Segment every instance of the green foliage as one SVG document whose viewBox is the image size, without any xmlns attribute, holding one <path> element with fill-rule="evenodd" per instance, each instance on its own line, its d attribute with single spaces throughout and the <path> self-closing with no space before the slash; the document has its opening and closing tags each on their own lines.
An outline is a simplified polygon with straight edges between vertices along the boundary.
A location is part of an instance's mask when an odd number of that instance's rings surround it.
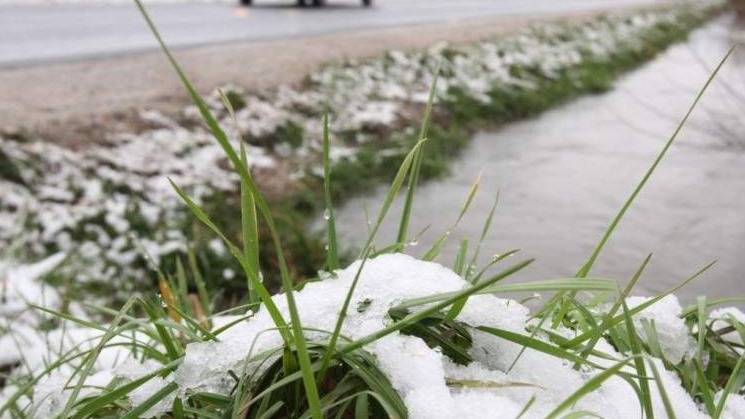
<svg viewBox="0 0 745 419">
<path fill-rule="evenodd" d="M 235 90 L 229 89 L 223 92 L 224 98 L 232 109 L 234 111 L 238 111 L 248 106 L 242 94 Z"/>
<path fill-rule="evenodd" d="M 276 133 L 276 137 L 275 141 L 279 143 L 285 143 L 290 145 L 293 149 L 297 149 L 302 145 L 303 141 L 303 127 L 293 122 L 288 122 L 279 128 Z"/>
<path fill-rule="evenodd" d="M 19 169 L 14 161 L 0 148 L 0 179 L 20 184 L 25 186 L 25 182 L 23 178 Z"/>
</svg>

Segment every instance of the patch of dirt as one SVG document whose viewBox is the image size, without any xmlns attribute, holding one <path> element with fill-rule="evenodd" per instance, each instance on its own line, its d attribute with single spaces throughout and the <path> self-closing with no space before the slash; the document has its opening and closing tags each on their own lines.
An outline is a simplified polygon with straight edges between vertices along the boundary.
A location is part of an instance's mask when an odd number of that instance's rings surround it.
<svg viewBox="0 0 745 419">
<path fill-rule="evenodd" d="M 0 70 L 0 133 L 37 137 L 74 149 L 105 141 L 110 136 L 125 132 L 139 132 L 151 126 L 139 116 L 141 110 L 156 109 L 177 120 L 190 99 L 161 51 L 140 54 L 106 59 L 69 62 Z M 531 23 L 555 19 L 578 20 L 599 12 L 586 12 L 581 14 L 545 16 L 540 18 L 498 19 L 463 21 L 398 28 L 368 30 L 271 41 L 226 44 L 178 50 L 175 55 L 200 92 L 206 93 L 218 86 L 231 83 L 244 87 L 250 92 L 260 93 L 281 84 L 298 85 L 311 72 L 326 64 L 375 56 L 392 49 L 407 49 L 428 47 L 442 41 L 455 45 L 471 43 L 511 31 Z"/>
</svg>

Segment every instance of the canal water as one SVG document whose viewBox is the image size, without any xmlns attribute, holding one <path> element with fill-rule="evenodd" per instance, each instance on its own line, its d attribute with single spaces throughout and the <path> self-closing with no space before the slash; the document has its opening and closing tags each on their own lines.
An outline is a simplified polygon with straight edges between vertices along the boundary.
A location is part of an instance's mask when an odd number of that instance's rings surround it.
<svg viewBox="0 0 745 419">
<path fill-rule="evenodd" d="M 461 238 L 476 243 L 498 190 L 499 202 L 490 233 L 482 244 L 481 266 L 495 255 L 516 248 L 522 251 L 511 259 L 536 258 L 531 266 L 514 277 L 515 281 L 571 277 L 584 264 L 603 232 L 665 144 L 715 66 L 734 42 L 742 41 L 742 29 L 728 16 L 695 32 L 687 43 L 675 46 L 654 61 L 620 79 L 610 93 L 579 99 L 529 120 L 507 125 L 495 131 L 478 133 L 452 167 L 452 176 L 421 185 L 415 199 L 412 235 L 425 230 L 406 250 L 418 256 L 457 218 L 472 183 L 481 174 L 481 188 L 467 216 L 453 233 L 439 261 L 451 267 Z M 590 275 L 627 282 L 649 252 L 654 256 L 634 293 L 638 295 L 653 295 L 676 285 L 712 261 L 718 261 L 703 277 L 677 293 L 685 304 L 704 294 L 711 298 L 745 296 L 745 51 L 739 50 L 730 58 L 677 140 L 608 243 Z M 374 193 L 348 202 L 337 210 L 338 231 L 343 245 L 362 247 L 367 236 L 366 214 L 376 215 L 387 189 L 382 187 Z M 398 201 L 378 237 L 379 247 L 394 242 L 402 200 Z"/>
</svg>

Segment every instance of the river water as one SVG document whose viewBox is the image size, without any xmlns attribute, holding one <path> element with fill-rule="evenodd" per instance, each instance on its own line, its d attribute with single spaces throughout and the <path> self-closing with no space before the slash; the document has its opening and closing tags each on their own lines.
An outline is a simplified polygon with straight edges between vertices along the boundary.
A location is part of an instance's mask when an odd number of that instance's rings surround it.
<svg viewBox="0 0 745 419">
<path fill-rule="evenodd" d="M 472 182 L 481 174 L 481 187 L 468 215 L 454 232 L 439 261 L 451 267 L 459 241 L 465 238 L 475 245 L 498 190 L 499 202 L 492 227 L 482 246 L 480 264 L 509 249 L 523 249 L 512 259 L 537 258 L 531 266 L 514 277 L 517 281 L 570 277 L 583 265 L 603 232 L 660 151 L 711 72 L 742 32 L 731 18 L 725 17 L 695 32 L 687 43 L 675 46 L 654 61 L 620 79 L 610 93 L 579 99 L 529 120 L 511 124 L 495 131 L 478 133 L 452 167 L 452 176 L 422 185 L 416 194 L 411 232 L 415 235 L 426 229 L 408 248 L 410 254 L 419 255 L 457 218 Z M 703 294 L 711 298 L 745 296 L 745 98 L 745 51 L 740 50 L 728 61 L 655 174 L 612 236 L 591 275 L 626 282 L 650 252 L 654 257 L 634 292 L 638 295 L 651 295 L 673 287 L 715 259 L 717 263 L 700 279 L 677 293 L 686 304 Z M 388 189 L 382 187 L 374 193 L 348 202 L 336 212 L 341 244 L 362 247 L 367 236 L 366 212 L 375 215 Z M 392 221 L 384 225 L 376 242 L 380 247 L 394 242 L 398 222 Z M 400 199 L 394 207 L 389 220 L 396 220 L 402 204 Z"/>
</svg>

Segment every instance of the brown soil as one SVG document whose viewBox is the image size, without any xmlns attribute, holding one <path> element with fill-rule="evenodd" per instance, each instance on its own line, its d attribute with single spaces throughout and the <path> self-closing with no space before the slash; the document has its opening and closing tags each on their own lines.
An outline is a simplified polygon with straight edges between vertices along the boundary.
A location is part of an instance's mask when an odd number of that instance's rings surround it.
<svg viewBox="0 0 745 419">
<path fill-rule="evenodd" d="M 104 140 L 107 136 L 120 132 L 136 132 L 148 126 L 137 116 L 141 109 L 158 109 L 171 116 L 177 116 L 189 101 L 185 91 L 161 51 L 107 59 L 79 61 L 0 70 L 0 133 L 38 137 L 72 148 Z M 543 16 L 539 18 L 501 19 L 433 24 L 410 27 L 358 31 L 265 42 L 235 43 L 179 50 L 175 54 L 200 92 L 207 92 L 220 85 L 232 83 L 254 92 L 260 92 L 283 83 L 297 85 L 310 72 L 326 64 L 353 58 L 359 59 L 378 55 L 387 50 L 427 47 L 442 41 L 454 44 L 467 44 L 540 21 L 561 19 L 574 20 L 585 18 L 599 12 L 588 12 L 569 16 Z"/>
</svg>

